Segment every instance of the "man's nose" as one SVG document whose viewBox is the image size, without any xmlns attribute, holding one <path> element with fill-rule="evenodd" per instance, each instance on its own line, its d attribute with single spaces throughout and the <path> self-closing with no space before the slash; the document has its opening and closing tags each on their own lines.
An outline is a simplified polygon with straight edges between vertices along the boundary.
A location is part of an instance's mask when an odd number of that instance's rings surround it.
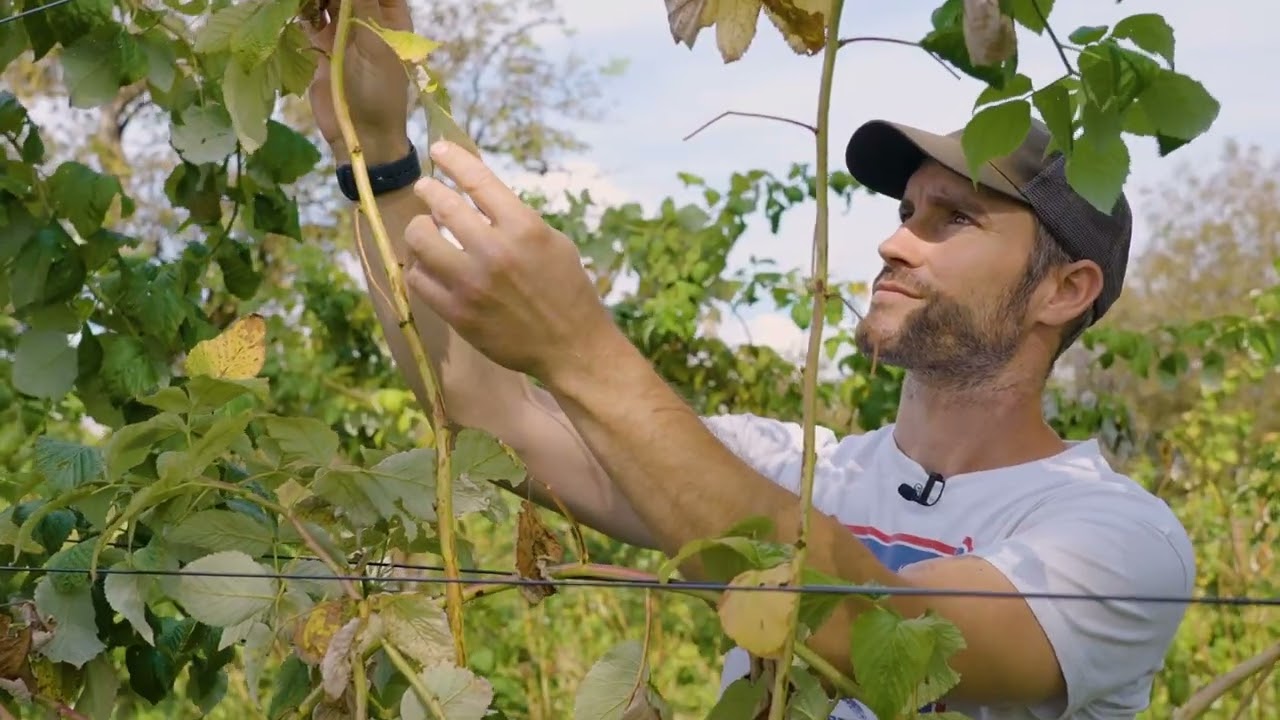
<svg viewBox="0 0 1280 720">
<path fill-rule="evenodd" d="M 890 236 L 880 243 L 878 250 L 879 255 L 888 267 L 900 266 L 913 267 L 918 267 L 922 261 L 923 248 L 925 244 L 921 238 L 911 230 L 907 223 L 902 223 Z"/>
</svg>

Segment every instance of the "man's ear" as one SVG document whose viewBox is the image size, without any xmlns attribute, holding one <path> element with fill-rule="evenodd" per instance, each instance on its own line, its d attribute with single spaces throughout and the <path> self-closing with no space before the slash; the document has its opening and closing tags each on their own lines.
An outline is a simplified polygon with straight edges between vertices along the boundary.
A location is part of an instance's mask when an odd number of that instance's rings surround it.
<svg viewBox="0 0 1280 720">
<path fill-rule="evenodd" d="M 1100 267 L 1092 260 L 1081 260 L 1055 268 L 1050 277 L 1053 281 L 1047 289 L 1047 294 L 1040 305 L 1037 319 L 1046 325 L 1061 326 L 1069 323 L 1087 310 L 1094 302 L 1100 293 L 1103 285 L 1103 276 Z"/>
</svg>

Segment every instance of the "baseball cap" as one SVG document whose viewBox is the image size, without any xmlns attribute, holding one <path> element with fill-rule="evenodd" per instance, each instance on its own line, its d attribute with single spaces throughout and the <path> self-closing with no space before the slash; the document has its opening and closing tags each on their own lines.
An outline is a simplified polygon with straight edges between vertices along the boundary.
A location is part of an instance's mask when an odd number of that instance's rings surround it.
<svg viewBox="0 0 1280 720">
<path fill-rule="evenodd" d="M 1100 319 L 1121 294 L 1130 249 L 1132 219 L 1128 201 L 1122 193 L 1110 214 L 1100 212 L 1067 183 L 1064 156 L 1059 152 L 1046 153 L 1052 136 L 1045 125 L 1034 118 L 1024 141 L 1009 155 L 988 161 L 981 167 L 978 184 L 1028 206 L 1050 234 L 1073 260 L 1091 259 L 1101 267 L 1104 284 L 1095 301 L 1089 325 Z M 968 178 L 969 174 L 961 140 L 963 128 L 943 136 L 907 125 L 874 119 L 856 129 L 846 147 L 846 166 L 855 179 L 870 190 L 901 200 L 909 178 L 927 157 Z"/>
</svg>

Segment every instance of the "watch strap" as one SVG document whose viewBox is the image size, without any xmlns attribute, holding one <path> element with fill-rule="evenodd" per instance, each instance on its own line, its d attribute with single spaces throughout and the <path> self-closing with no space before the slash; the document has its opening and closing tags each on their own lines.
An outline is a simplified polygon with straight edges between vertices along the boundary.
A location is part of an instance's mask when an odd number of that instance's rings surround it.
<svg viewBox="0 0 1280 720">
<path fill-rule="evenodd" d="M 368 176 L 372 191 L 375 196 L 401 189 L 415 183 L 422 176 L 422 169 L 416 148 L 410 141 L 408 153 L 404 157 L 388 163 L 367 166 Z M 336 172 L 339 188 L 345 197 L 352 202 L 358 202 L 359 198 L 353 167 L 348 163 L 338 167 Z"/>
</svg>

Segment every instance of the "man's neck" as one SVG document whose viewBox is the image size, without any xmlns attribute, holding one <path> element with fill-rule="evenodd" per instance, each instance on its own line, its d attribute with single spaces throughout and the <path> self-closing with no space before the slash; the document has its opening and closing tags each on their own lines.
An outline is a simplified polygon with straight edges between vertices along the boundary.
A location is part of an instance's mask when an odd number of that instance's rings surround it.
<svg viewBox="0 0 1280 720">
<path fill-rule="evenodd" d="M 1051 456 L 1064 450 L 1066 445 L 1044 420 L 1041 403 L 1042 383 L 1032 377 L 1010 373 L 978 387 L 960 389 L 950 384 L 933 382 L 909 372 L 904 382 L 893 438 L 901 450 L 927 470 L 949 476 L 1025 463 Z"/>
</svg>

